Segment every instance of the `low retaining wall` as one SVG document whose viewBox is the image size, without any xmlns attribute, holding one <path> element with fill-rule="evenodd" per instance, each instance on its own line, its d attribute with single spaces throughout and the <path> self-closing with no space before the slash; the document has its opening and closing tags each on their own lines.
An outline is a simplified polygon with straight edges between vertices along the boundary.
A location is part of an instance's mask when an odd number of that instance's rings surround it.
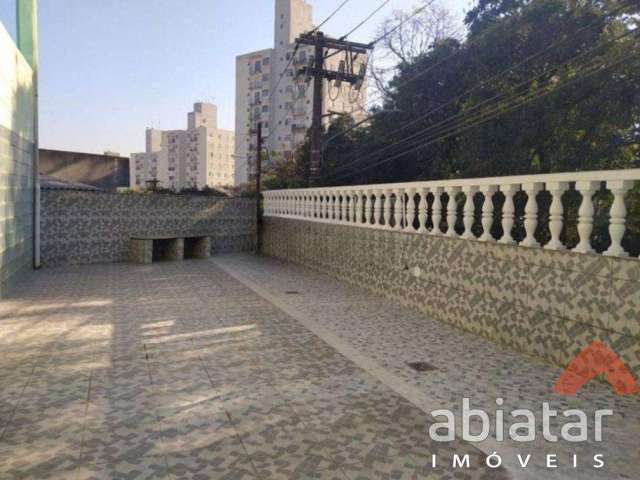
<svg viewBox="0 0 640 480">
<path fill-rule="evenodd" d="M 265 254 L 300 263 L 370 290 L 393 301 L 422 312 L 430 317 L 483 336 L 513 349 L 534 355 L 563 366 L 592 341 L 599 340 L 613 349 L 634 373 L 640 379 L 640 260 L 505 245 L 438 236 L 398 232 L 268 216 L 264 220 L 264 238 L 263 249 Z"/>
<path fill-rule="evenodd" d="M 255 246 L 255 199 L 188 196 L 124 194 L 97 192 L 53 190 L 43 190 L 41 198 L 41 257 L 43 266 L 115 262 L 127 261 L 129 256 L 129 239 L 131 234 L 150 232 L 191 232 L 212 233 L 212 253 L 253 250 Z"/>
</svg>

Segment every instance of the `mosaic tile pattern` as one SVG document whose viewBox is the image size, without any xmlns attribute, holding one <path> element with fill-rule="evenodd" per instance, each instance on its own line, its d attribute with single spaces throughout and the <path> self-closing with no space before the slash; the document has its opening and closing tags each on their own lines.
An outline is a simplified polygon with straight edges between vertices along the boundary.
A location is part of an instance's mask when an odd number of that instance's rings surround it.
<svg viewBox="0 0 640 480">
<path fill-rule="evenodd" d="M 269 255 L 303 264 L 374 292 L 400 304 L 467 331 L 490 339 L 515 350 L 537 356 L 562 366 L 567 364 L 575 354 L 597 338 L 612 347 L 614 337 L 618 354 L 626 359 L 629 368 L 640 379 L 640 261 L 541 249 L 535 249 L 425 235 L 409 234 L 273 217 L 266 217 L 265 222 L 264 252 Z M 576 334 L 575 324 L 586 327 L 578 330 L 589 334 Z"/>
<path fill-rule="evenodd" d="M 483 454 L 471 444 L 460 443 L 436 445 L 428 441 L 429 416 L 347 358 L 290 316 L 224 272 L 211 261 L 189 260 L 146 265 L 112 264 L 52 268 L 30 273 L 0 307 L 0 479 L 195 479 L 432 479 L 453 478 L 449 471 L 427 467 L 431 452 L 436 452 L 444 462 L 455 453 L 468 454 L 475 463 L 463 478 L 511 478 L 504 469 L 490 471 L 482 466 Z M 352 311 L 357 312 L 369 299 L 354 291 Z M 320 293 L 321 302 L 331 300 Z"/>
<path fill-rule="evenodd" d="M 473 407 L 495 412 L 495 398 L 503 398 L 505 412 L 524 407 L 539 413 L 543 401 L 549 402 L 550 408 L 560 410 L 580 408 L 592 419 L 595 409 L 611 408 L 616 414 L 604 426 L 602 443 L 590 441 L 582 444 L 559 442 L 551 445 L 541 440 L 525 446 L 506 442 L 499 446 L 506 459 L 524 451 L 539 459 L 551 451 L 567 457 L 575 453 L 580 458 L 590 459 L 594 452 L 604 454 L 607 462 L 606 470 L 560 468 L 555 475 L 538 463 L 528 472 L 530 478 L 594 479 L 598 478 L 625 479 L 635 478 L 640 467 L 640 452 L 635 447 L 640 430 L 640 397 L 617 397 L 606 384 L 590 381 L 574 398 L 553 394 L 553 385 L 561 372 L 560 368 L 527 354 L 531 343 L 541 357 L 578 339 L 578 343 L 599 339 L 613 346 L 627 364 L 638 361 L 640 357 L 631 358 L 633 348 L 623 342 L 633 337 L 614 334 L 590 325 L 568 321 L 564 324 L 557 319 L 541 312 L 530 315 L 515 306 L 512 315 L 494 312 L 502 331 L 511 331 L 508 341 L 521 346 L 519 354 L 514 348 L 504 349 L 494 342 L 462 330 L 364 289 L 333 279 L 322 272 L 274 258 L 243 255 L 227 255 L 214 258 L 217 264 L 269 292 L 270 296 L 298 311 L 312 323 L 325 329 L 356 350 L 376 372 L 381 369 L 388 378 L 396 379 L 420 401 L 416 404 L 427 411 L 442 407 L 455 411 L 459 422 L 462 397 L 469 397 Z M 393 445 L 416 462 L 429 463 L 419 454 L 414 456 L 410 448 L 424 440 L 420 432 L 412 433 L 411 425 L 417 425 L 411 405 L 403 399 L 380 398 L 374 389 L 369 389 L 364 396 L 351 397 L 367 415 L 386 419 L 374 428 L 361 432 L 363 443 L 374 442 L 376 438 L 395 438 L 395 431 L 406 440 Z M 290 395 L 298 397 L 298 415 L 318 419 L 312 425 L 320 430 L 326 419 L 337 418 L 339 423 L 349 425 L 355 421 L 332 408 L 322 408 L 320 412 L 307 405 L 308 398 L 322 399 L 310 384 L 302 390 L 289 391 Z M 413 361 L 425 361 L 435 366 L 435 370 L 420 374 L 406 365 Z M 358 386 L 347 383 L 334 388 L 357 391 Z M 551 430 L 559 429 L 558 418 L 551 418 Z M 522 470 L 515 467 L 508 472 L 516 479 Z M 292 290 L 299 291 L 297 295 L 285 294 Z M 505 430 L 512 421 L 506 418 Z"/>
<path fill-rule="evenodd" d="M 211 247 L 212 253 L 250 251 L 255 247 L 255 201 L 247 198 L 192 197 L 186 196 L 123 194 L 100 192 L 85 192 L 50 190 L 43 190 L 41 197 L 41 256 L 43 266 L 116 262 L 127 261 L 129 257 L 130 236 L 137 233 L 187 232 L 212 235 Z"/>
</svg>

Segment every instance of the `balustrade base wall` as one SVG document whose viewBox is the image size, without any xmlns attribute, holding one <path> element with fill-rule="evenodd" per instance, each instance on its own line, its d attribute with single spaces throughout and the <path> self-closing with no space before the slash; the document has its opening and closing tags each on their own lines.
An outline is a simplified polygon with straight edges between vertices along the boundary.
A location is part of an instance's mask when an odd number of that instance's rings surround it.
<svg viewBox="0 0 640 480">
<path fill-rule="evenodd" d="M 640 260 L 514 246 L 419 234 L 398 232 L 277 217 L 265 217 L 263 251 L 267 255 L 302 264 L 372 291 L 388 300 L 419 311 L 429 317 L 482 336 L 512 349 L 564 366 L 585 347 L 595 340 L 603 342 L 619 355 L 636 378 L 640 378 Z"/>
</svg>

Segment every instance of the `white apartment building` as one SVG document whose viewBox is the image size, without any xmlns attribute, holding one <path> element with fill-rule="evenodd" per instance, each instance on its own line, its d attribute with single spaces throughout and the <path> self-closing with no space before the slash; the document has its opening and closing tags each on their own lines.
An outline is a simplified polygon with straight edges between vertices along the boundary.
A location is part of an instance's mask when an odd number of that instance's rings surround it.
<svg viewBox="0 0 640 480">
<path fill-rule="evenodd" d="M 133 189 L 146 188 L 146 181 L 159 180 L 159 188 L 170 188 L 176 190 L 185 188 L 222 187 L 235 185 L 235 169 L 234 160 L 235 138 L 234 132 L 217 128 L 217 106 L 206 103 L 195 103 L 193 112 L 188 113 L 188 124 L 186 130 L 161 130 L 150 128 L 146 129 L 146 152 L 130 154 L 130 182 Z"/>
<path fill-rule="evenodd" d="M 236 58 L 236 159 L 235 178 L 236 184 L 247 183 L 255 172 L 257 124 L 262 122 L 264 143 L 271 153 L 288 159 L 304 141 L 306 133 L 312 121 L 313 84 L 306 82 L 304 77 L 296 75 L 297 71 L 308 64 L 313 54 L 313 47 L 301 45 L 278 85 L 280 74 L 287 66 L 294 52 L 296 37 L 313 29 L 312 16 L 312 6 L 303 0 L 275 0 L 274 47 L 242 55 Z M 365 83 L 358 92 L 345 82 L 339 87 L 324 81 L 323 104 L 323 113 L 334 112 L 349 113 L 358 121 L 366 115 L 365 109 L 367 88 Z M 340 61 L 344 59 L 343 55 L 335 55 L 325 61 L 325 68 L 337 69 Z M 361 56 L 355 66 L 357 72 L 360 63 L 366 62 L 366 56 Z"/>
</svg>

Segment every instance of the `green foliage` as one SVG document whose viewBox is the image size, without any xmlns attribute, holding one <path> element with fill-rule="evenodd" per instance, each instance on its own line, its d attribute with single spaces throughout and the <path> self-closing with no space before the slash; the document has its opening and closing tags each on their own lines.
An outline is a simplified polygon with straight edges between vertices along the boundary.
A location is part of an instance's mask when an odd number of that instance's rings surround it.
<svg viewBox="0 0 640 480">
<path fill-rule="evenodd" d="M 349 131 L 350 119 L 341 118 L 333 122 L 324 136 L 325 147 L 321 184 L 328 185 L 362 184 L 640 167 L 640 42 L 636 33 L 617 40 L 618 36 L 640 24 L 640 3 L 627 0 L 479 0 L 464 18 L 469 30 L 465 41 L 449 38 L 438 40 L 425 54 L 398 65 L 397 74 L 389 83 L 382 111 L 363 127 Z M 306 186 L 309 157 L 308 138 L 293 161 L 279 166 L 272 177 L 281 187 Z M 628 208 L 637 221 L 631 221 L 624 242 L 640 252 L 640 196 L 637 191 L 628 198 Z M 606 215 L 612 199 L 597 196 L 597 209 L 603 219 L 595 222 L 594 237 L 600 250 L 607 247 Z M 576 212 L 580 199 L 566 194 L 564 201 L 567 211 Z M 563 234 L 570 243 L 577 240 L 576 228 L 569 225 Z M 509 111 L 512 99 L 528 102 Z M 347 130 L 348 134 L 332 139 L 335 134 Z M 615 67 L 597 69 L 615 62 Z"/>
</svg>

